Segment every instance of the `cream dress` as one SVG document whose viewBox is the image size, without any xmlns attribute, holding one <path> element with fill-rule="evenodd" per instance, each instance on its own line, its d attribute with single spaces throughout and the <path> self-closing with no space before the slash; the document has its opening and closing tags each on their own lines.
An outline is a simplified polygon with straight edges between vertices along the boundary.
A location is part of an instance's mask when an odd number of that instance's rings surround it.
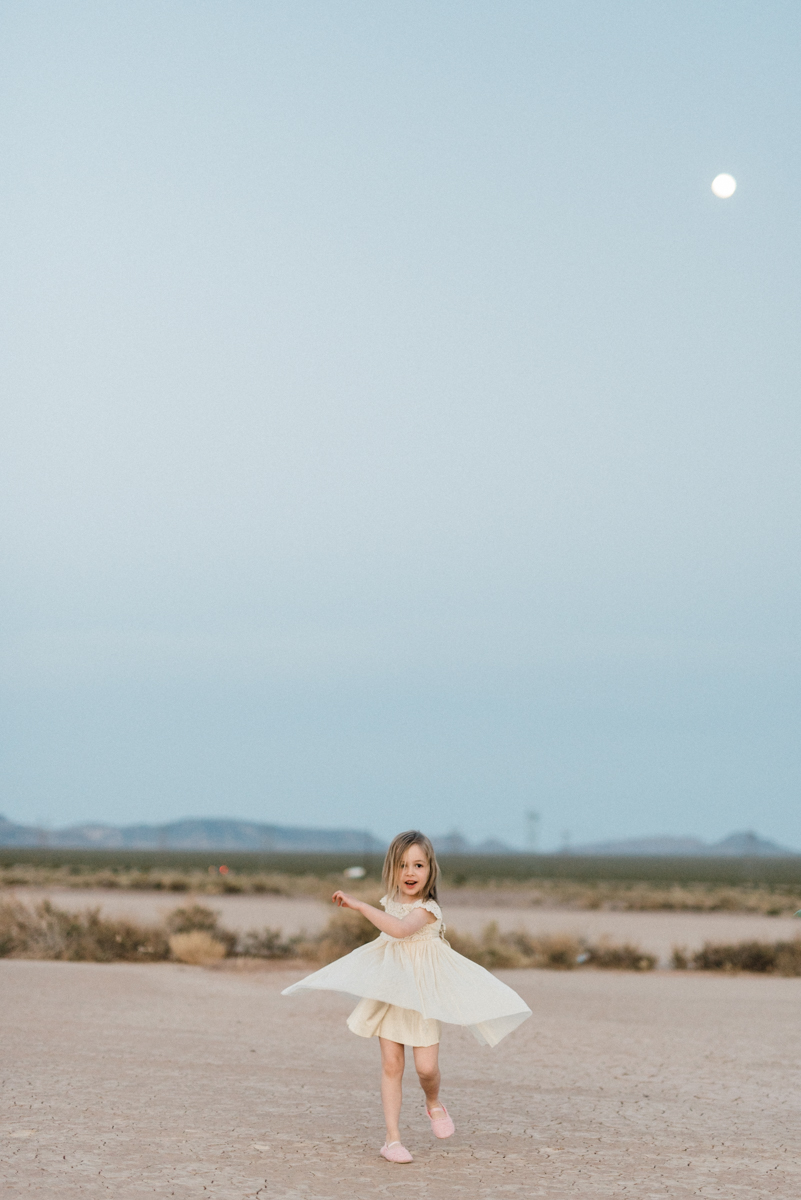
<svg viewBox="0 0 801 1200">
<path fill-rule="evenodd" d="M 439 905 L 432 900 L 402 904 L 385 896 L 380 902 L 388 914 L 402 920 L 417 908 L 425 908 L 437 918 L 406 938 L 395 938 L 385 933 L 284 990 L 283 996 L 305 989 L 335 990 L 362 998 L 347 1020 L 351 1031 L 363 1037 L 381 1036 L 408 1046 L 428 1046 L 439 1042 L 441 1022 L 467 1026 L 481 1044 L 494 1045 L 531 1015 L 531 1010 L 513 990 L 475 963 L 454 951 L 444 938 L 445 927 Z"/>
</svg>

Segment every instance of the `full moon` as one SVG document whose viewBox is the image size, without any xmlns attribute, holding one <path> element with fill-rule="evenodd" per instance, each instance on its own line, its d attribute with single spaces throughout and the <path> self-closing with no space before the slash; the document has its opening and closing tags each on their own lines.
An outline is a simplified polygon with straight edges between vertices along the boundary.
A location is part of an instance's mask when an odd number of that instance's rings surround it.
<svg viewBox="0 0 801 1200">
<path fill-rule="evenodd" d="M 728 199 L 733 195 L 736 189 L 736 180 L 729 174 L 723 173 L 716 176 L 712 182 L 711 189 L 715 196 L 722 199 Z"/>
</svg>

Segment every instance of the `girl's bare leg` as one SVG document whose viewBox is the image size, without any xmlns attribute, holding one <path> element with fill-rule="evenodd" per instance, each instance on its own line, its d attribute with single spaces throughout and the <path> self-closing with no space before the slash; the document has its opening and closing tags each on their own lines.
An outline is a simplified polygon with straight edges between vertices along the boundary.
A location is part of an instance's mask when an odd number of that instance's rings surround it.
<svg viewBox="0 0 801 1200">
<path fill-rule="evenodd" d="M 415 1065 L 421 1086 L 425 1094 L 427 1107 L 430 1113 L 437 1108 L 441 1108 L 439 1101 L 439 1091 L 441 1079 L 438 1063 L 438 1044 L 430 1046 L 413 1048 L 414 1059 Z"/>
<path fill-rule="evenodd" d="M 379 1036 L 382 1064 L 381 1089 L 382 1101 L 386 1124 L 387 1136 L 386 1140 L 388 1145 L 395 1141 L 401 1141 L 399 1125 L 402 1097 L 402 1079 L 405 1063 L 405 1049 L 403 1045 Z"/>
</svg>

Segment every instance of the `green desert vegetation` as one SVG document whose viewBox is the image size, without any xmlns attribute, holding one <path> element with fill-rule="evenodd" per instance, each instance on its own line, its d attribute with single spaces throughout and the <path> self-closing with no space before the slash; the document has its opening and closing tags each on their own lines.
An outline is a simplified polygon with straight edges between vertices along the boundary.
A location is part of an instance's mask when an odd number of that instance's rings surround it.
<svg viewBox="0 0 801 1200">
<path fill-rule="evenodd" d="M 443 860 L 443 898 L 450 907 L 471 902 L 477 906 L 562 907 L 580 910 L 639 911 L 751 912 L 772 915 L 792 913 L 801 907 L 801 874 L 796 860 L 751 860 L 751 878 L 741 861 L 708 864 L 713 860 L 674 860 L 673 879 L 664 861 L 635 859 L 636 868 L 619 860 L 549 858 L 545 865 L 532 857 L 518 856 L 541 873 L 548 868 L 563 874 L 520 874 L 520 864 L 507 858 Z M 343 885 L 342 870 L 352 863 L 343 856 L 317 855 L 271 856 L 269 870 L 263 856 L 239 856 L 210 863 L 208 855 L 150 852 L 8 851 L 0 851 L 0 888 L 41 887 L 154 891 L 203 896 L 246 894 L 328 899 L 334 889 Z M 364 880 L 347 880 L 347 890 L 365 899 L 375 894 L 380 876 L 380 863 L 370 863 Z M 519 874 L 508 875 L 512 864 Z"/>
<path fill-rule="evenodd" d="M 631 856 L 603 856 L 523 853 L 511 855 L 440 855 L 444 885 L 451 887 L 520 883 L 532 885 L 548 880 L 581 883 L 611 882 L 660 886 L 711 884 L 736 887 L 743 885 L 791 886 L 801 895 L 801 855 L 783 858 Z M 340 878 L 345 868 L 359 863 L 374 884 L 381 879 L 382 854 L 334 853 L 249 852 L 216 850 L 192 851 L 53 848 L 44 847 L 0 847 L 0 871 L 38 867 L 91 877 L 105 871 L 109 879 L 130 875 L 183 879 L 215 874 L 224 863 L 235 880 L 246 887 L 247 876 L 274 877 Z"/>
</svg>

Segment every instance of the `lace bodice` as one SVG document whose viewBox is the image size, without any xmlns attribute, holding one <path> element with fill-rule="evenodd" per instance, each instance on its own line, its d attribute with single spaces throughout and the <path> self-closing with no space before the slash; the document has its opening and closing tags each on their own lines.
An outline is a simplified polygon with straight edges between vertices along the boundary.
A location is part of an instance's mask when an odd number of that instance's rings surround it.
<svg viewBox="0 0 801 1200">
<path fill-rule="evenodd" d="M 432 913 L 436 920 L 425 925 L 417 932 L 401 940 L 406 941 L 416 940 L 423 937 L 442 937 L 446 927 L 443 920 L 441 909 L 435 900 L 418 900 L 407 903 L 401 903 L 384 895 L 380 902 L 383 907 L 388 914 L 401 920 L 405 919 L 415 908 L 423 908 Z"/>
</svg>

